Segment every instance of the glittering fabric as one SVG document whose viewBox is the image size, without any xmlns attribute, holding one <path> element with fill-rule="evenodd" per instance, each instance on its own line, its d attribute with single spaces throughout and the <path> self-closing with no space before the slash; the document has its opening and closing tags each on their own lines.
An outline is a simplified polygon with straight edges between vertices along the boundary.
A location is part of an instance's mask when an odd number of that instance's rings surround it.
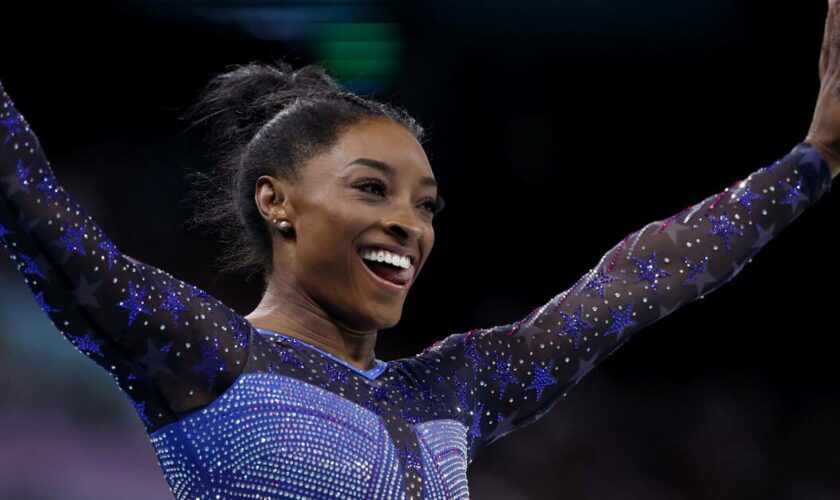
<svg viewBox="0 0 840 500">
<path fill-rule="evenodd" d="M 206 292 L 166 272 L 122 253 L 82 207 L 59 185 L 33 131 L 0 84 L 0 241 L 46 316 L 76 349 L 111 374 L 144 424 L 174 496 L 179 499 L 468 498 L 467 467 L 487 444 L 540 418 L 584 376 L 643 327 L 708 294 L 735 277 L 763 246 L 831 189 L 830 169 L 813 146 L 801 142 L 785 157 L 666 219 L 651 222 L 617 242 L 579 281 L 517 322 L 449 335 L 415 356 L 386 362 L 379 360 L 365 372 L 311 345 L 278 332 L 259 329 Z"/>
</svg>

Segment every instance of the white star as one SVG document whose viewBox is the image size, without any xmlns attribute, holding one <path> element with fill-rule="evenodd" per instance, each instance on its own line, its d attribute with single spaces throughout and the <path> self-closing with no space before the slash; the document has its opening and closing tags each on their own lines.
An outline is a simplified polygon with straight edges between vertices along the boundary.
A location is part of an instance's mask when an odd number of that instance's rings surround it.
<svg viewBox="0 0 840 500">
<path fill-rule="evenodd" d="M 678 235 L 680 231 L 686 231 L 692 228 L 681 223 L 675 218 L 670 223 L 666 229 L 663 232 L 668 235 L 672 242 L 676 245 L 679 243 L 679 235 Z"/>
<path fill-rule="evenodd" d="M 518 426 L 513 424 L 513 422 L 519 414 L 522 407 L 519 405 L 516 409 L 502 420 L 498 422 L 491 432 L 488 433 L 486 439 L 486 445 L 493 441 L 516 429 Z"/>
<path fill-rule="evenodd" d="M 774 238 L 774 228 L 776 224 L 775 222 L 766 229 L 762 228 L 759 224 L 756 223 L 755 226 L 759 233 L 758 238 L 755 242 L 751 248 L 754 249 L 760 249 L 767 243 Z"/>
<path fill-rule="evenodd" d="M 102 280 L 92 283 L 87 281 L 84 273 L 80 273 L 79 282 L 78 287 L 73 290 L 78 305 L 82 306 L 85 305 L 90 305 L 94 307 L 100 307 L 95 297 L 95 291 L 101 285 Z"/>
<path fill-rule="evenodd" d="M 590 371 L 597 365 L 598 351 L 589 360 L 585 360 L 581 357 L 579 360 L 579 365 L 577 371 L 571 379 L 570 387 L 576 384 Z"/>
</svg>

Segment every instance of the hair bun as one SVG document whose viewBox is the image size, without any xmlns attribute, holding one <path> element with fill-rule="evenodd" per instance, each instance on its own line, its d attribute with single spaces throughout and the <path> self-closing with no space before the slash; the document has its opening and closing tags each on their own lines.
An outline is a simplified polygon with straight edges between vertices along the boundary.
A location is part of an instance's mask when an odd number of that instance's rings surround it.
<svg viewBox="0 0 840 500">
<path fill-rule="evenodd" d="M 333 94 L 343 92 L 341 86 L 319 65 L 311 64 L 295 70 L 286 61 L 278 60 L 273 64 L 258 62 L 228 66 L 227 71 L 213 77 L 202 90 L 198 99 L 182 117 L 191 121 L 193 125 L 210 121 L 211 143 L 222 147 L 247 143 L 262 126 L 284 108 L 300 97 L 314 97 L 324 94 Z"/>
</svg>

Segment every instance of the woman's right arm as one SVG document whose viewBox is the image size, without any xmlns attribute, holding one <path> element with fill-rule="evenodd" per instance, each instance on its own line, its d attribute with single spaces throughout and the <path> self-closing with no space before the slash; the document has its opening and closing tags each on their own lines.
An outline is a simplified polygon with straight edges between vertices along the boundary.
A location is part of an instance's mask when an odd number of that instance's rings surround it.
<svg viewBox="0 0 840 500">
<path fill-rule="evenodd" d="M 59 331 L 81 352 L 109 372 L 129 399 L 149 432 L 175 421 L 186 413 L 209 403 L 225 390 L 242 371 L 247 358 L 252 329 L 247 320 L 199 288 L 178 280 L 166 272 L 122 254 L 90 216 L 59 184 L 36 136 L 0 83 L 0 240 L 39 305 Z"/>
</svg>

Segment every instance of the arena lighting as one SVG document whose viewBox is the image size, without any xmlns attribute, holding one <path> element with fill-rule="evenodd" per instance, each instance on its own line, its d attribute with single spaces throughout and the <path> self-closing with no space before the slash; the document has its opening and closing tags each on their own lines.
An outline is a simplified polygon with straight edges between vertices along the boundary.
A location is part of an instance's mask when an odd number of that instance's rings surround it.
<svg viewBox="0 0 840 500">
<path fill-rule="evenodd" d="M 402 26 L 397 22 L 388 3 L 366 0 L 342 2 L 325 2 L 311 1 L 273 5 L 272 2 L 253 4 L 232 1 L 218 2 L 196 2 L 185 0 L 147 7 L 162 15 L 195 18 L 214 24 L 222 24 L 245 32 L 257 39 L 290 43 L 306 50 L 348 89 L 361 93 L 386 91 L 390 89 L 395 74 L 400 70 L 404 50 Z"/>
</svg>

